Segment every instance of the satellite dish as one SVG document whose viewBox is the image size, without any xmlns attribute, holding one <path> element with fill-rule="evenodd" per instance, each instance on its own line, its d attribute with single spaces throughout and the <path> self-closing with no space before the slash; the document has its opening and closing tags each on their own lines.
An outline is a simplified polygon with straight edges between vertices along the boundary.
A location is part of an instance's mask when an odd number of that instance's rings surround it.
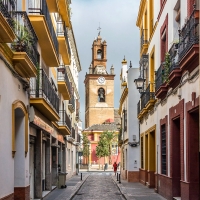
<svg viewBox="0 0 200 200">
<path fill-rule="evenodd" d="M 34 121 L 35 114 L 34 107 L 32 105 L 29 110 L 29 121 L 32 122 Z"/>
</svg>

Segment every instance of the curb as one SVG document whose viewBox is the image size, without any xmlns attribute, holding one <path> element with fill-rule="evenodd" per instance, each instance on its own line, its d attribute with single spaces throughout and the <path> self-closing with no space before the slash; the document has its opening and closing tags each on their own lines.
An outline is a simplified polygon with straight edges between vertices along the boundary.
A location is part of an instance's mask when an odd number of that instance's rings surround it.
<svg viewBox="0 0 200 200">
<path fill-rule="evenodd" d="M 87 179 L 90 175 L 91 174 L 87 175 L 86 175 L 82 181 L 82 182 L 77 183 L 76 187 L 74 191 L 66 200 L 72 200 L 74 196 L 75 196 L 82 186 Z"/>
<path fill-rule="evenodd" d="M 127 194 L 123 192 L 122 185 L 122 184 L 117 183 L 117 181 L 113 178 L 115 177 L 111 176 L 114 183 L 115 184 L 116 184 L 120 192 L 125 199 L 125 200 L 129 200 L 129 198 Z"/>
</svg>

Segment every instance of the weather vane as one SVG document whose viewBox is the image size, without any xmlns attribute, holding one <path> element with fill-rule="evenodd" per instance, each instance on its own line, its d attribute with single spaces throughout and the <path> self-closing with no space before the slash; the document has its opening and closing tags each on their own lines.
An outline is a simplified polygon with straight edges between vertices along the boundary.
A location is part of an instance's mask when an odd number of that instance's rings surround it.
<svg viewBox="0 0 200 200">
<path fill-rule="evenodd" d="M 100 24 L 99 22 L 99 26 L 97 30 L 99 31 L 98 36 L 100 36 L 101 29 Z"/>
</svg>

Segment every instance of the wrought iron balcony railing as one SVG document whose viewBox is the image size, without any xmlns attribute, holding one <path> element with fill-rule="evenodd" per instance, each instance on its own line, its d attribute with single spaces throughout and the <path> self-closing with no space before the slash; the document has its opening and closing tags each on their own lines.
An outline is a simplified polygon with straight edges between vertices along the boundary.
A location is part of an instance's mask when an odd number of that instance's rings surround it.
<svg viewBox="0 0 200 200">
<path fill-rule="evenodd" d="M 163 83 L 164 81 L 163 82 L 164 70 L 164 63 L 162 63 L 156 72 L 155 86 L 155 90 L 157 91 Z"/>
<path fill-rule="evenodd" d="M 72 95 L 70 100 L 69 101 L 69 105 L 71 112 L 75 111 L 75 102 L 74 95 Z"/>
<path fill-rule="evenodd" d="M 146 98 L 146 94 L 144 92 L 141 96 L 141 111 L 144 107 L 145 109 L 146 101 L 147 103 Z"/>
<path fill-rule="evenodd" d="M 141 109 L 140 108 L 140 100 L 137 105 L 137 115 L 139 115 Z"/>
<path fill-rule="evenodd" d="M 44 98 L 52 107 L 58 114 L 59 112 L 59 98 L 50 81 L 48 77 L 43 69 L 38 69 L 38 72 L 37 77 L 35 82 L 31 84 L 31 86 L 30 95 L 34 98 Z"/>
<path fill-rule="evenodd" d="M 178 57 L 179 59 L 178 54 L 178 48 L 179 44 L 173 44 L 170 50 L 169 51 L 170 59 L 169 74 L 175 69 L 179 68 L 179 64 L 178 63 L 179 60 Z"/>
<path fill-rule="evenodd" d="M 16 0 L 0 0 L 0 11 L 7 21 L 8 23 L 13 29 L 14 31 L 14 14 L 16 10 Z"/>
<path fill-rule="evenodd" d="M 57 35 L 60 36 L 64 36 L 65 38 L 66 44 L 67 42 L 68 52 L 71 58 L 71 53 L 70 48 L 68 36 L 67 27 L 66 28 L 65 22 L 61 21 L 58 21 L 57 24 Z"/>
<path fill-rule="evenodd" d="M 141 96 L 141 111 L 144 107 L 145 109 L 146 104 L 151 100 L 155 99 L 155 93 L 153 92 L 151 92 L 151 84 L 149 84 L 145 91 Z M 153 88 L 153 85 L 152 86 Z"/>
<path fill-rule="evenodd" d="M 140 40 L 141 46 L 141 51 L 142 49 L 144 44 L 148 44 L 147 35 L 147 31 L 149 30 L 145 29 L 142 29 L 141 38 L 141 42 Z"/>
<path fill-rule="evenodd" d="M 36 66 L 39 64 L 39 60 L 40 56 L 37 50 L 37 45 L 38 39 L 31 24 L 26 12 L 20 12 L 16 11 L 15 14 L 15 18 L 14 31 L 17 37 L 17 38 L 11 45 L 12 50 L 18 52 L 26 52 L 35 66 Z"/>
<path fill-rule="evenodd" d="M 74 128 L 72 126 L 72 128 L 71 131 L 72 129 L 71 134 L 72 138 L 75 139 L 75 132 L 76 132 Z"/>
<path fill-rule="evenodd" d="M 150 83 L 146 89 L 146 93 L 145 91 L 146 97 L 146 105 L 150 100 L 154 100 L 155 98 L 155 93 L 151 91 L 154 90 L 154 84 Z"/>
<path fill-rule="evenodd" d="M 71 121 L 65 110 L 59 110 L 59 114 L 60 120 L 57 122 L 59 126 L 66 126 L 70 129 L 68 130 L 71 130 Z"/>
<path fill-rule="evenodd" d="M 199 42 L 199 19 L 196 15 L 198 10 L 194 9 L 191 15 L 182 29 L 180 30 L 179 35 L 179 60 L 181 60 L 186 54 L 189 50 L 194 44 L 198 44 Z"/>
<path fill-rule="evenodd" d="M 33 14 L 38 15 L 38 14 L 40 15 L 44 15 L 46 19 L 47 24 L 49 29 L 50 34 L 52 38 L 53 42 L 57 55 L 59 55 L 59 46 L 58 42 L 54 28 L 53 24 L 52 23 L 51 17 L 47 6 L 46 0 L 28 0 L 28 10 L 30 14 L 35 15 Z"/>
<path fill-rule="evenodd" d="M 58 71 L 57 76 L 57 80 L 60 81 L 65 81 L 66 85 L 67 85 L 68 89 L 70 91 L 70 95 L 71 93 L 72 88 L 71 90 L 71 84 L 69 80 L 68 76 L 66 72 L 66 69 L 64 65 L 60 65 L 58 69 L 56 70 Z"/>
</svg>

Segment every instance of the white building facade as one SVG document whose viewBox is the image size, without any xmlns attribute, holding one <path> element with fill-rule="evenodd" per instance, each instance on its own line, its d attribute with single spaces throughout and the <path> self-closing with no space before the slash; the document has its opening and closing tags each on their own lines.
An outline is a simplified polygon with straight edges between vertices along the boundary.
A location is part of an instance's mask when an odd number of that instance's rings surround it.
<svg viewBox="0 0 200 200">
<path fill-rule="evenodd" d="M 132 68 L 132 66 L 127 70 L 127 62 L 125 59 L 122 61 L 121 78 L 121 95 L 119 112 L 121 116 L 121 130 L 120 134 L 119 143 L 121 147 L 121 174 L 123 179 L 127 179 L 128 182 L 138 182 L 139 180 L 140 155 L 140 144 L 139 125 L 137 117 L 137 103 L 140 97 L 138 92 L 135 86 L 134 80 L 139 76 L 139 72 L 138 68 Z"/>
<path fill-rule="evenodd" d="M 141 36 L 140 63 L 140 76 L 144 81 L 141 98 L 138 107 L 138 118 L 140 122 L 141 148 L 141 155 L 140 182 L 148 186 L 153 188 L 167 199 L 171 199 L 174 197 L 181 197 L 181 199 L 199 199 L 199 186 L 200 182 L 199 177 L 199 104 L 199 9 L 199 1 L 189 1 L 185 0 L 169 1 L 149 1 L 141 1 L 138 14 L 137 25 L 140 29 Z"/>
<path fill-rule="evenodd" d="M 0 65 L 2 69 L 0 90 L 1 92 L 1 107 L 2 111 L 0 117 L 2 118 L 1 127 L 5 127 L 0 132 L 0 141 L 1 145 L 0 158 L 3 161 L 0 167 L 0 199 L 41 199 L 53 189 L 58 186 L 58 180 L 59 172 L 66 172 L 70 178 L 76 171 L 76 153 L 79 136 L 78 138 L 77 124 L 79 120 L 79 114 L 78 74 L 81 68 L 70 18 L 69 5 L 71 1 L 61 1 L 57 4 L 47 0 L 43 1 L 28 0 L 24 1 L 6 1 L 0 2 L 0 39 L 1 43 L 0 48 Z M 67 134 L 72 137 L 72 141 L 68 142 Z M 61 10 L 60 7 L 67 8 Z"/>
</svg>

